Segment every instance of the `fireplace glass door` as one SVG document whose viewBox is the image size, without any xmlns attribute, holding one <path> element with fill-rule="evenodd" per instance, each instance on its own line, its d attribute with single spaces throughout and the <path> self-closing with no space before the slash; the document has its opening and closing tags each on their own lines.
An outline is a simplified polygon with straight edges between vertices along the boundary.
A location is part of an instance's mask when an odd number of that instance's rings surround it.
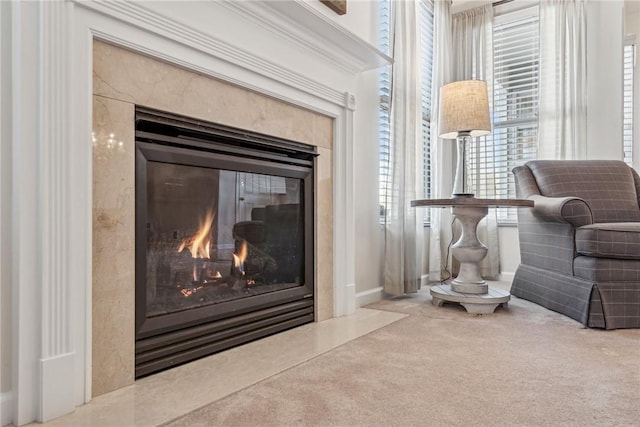
<svg viewBox="0 0 640 427">
<path fill-rule="evenodd" d="M 300 286 L 304 277 L 303 240 L 304 221 L 301 206 L 302 183 L 300 179 L 251 173 L 155 162 L 147 164 L 147 276 L 146 292 L 147 316 L 153 317 L 212 304 L 236 300 L 279 290 Z"/>
<path fill-rule="evenodd" d="M 181 119 L 161 117 L 146 110 L 138 113 L 136 134 L 136 376 L 141 376 L 292 327 L 313 321 L 313 169 L 315 154 L 309 147 L 226 127 Z"/>
</svg>

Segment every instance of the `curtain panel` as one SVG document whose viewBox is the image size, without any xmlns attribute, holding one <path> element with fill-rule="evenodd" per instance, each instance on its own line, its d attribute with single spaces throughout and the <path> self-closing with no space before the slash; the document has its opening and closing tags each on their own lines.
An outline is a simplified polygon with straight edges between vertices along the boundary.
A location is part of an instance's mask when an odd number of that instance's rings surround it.
<svg viewBox="0 0 640 427">
<path fill-rule="evenodd" d="M 586 17 L 585 2 L 581 0 L 546 0 L 540 2 L 539 16 L 540 22 L 540 56 L 538 142 L 538 159 L 586 159 L 586 131 L 587 127 L 586 116 Z"/>
<path fill-rule="evenodd" d="M 490 110 L 493 106 L 493 9 L 492 4 L 482 7 L 466 11 L 453 15 L 452 22 L 453 81 L 478 79 L 486 81 L 489 96 Z M 478 198 L 496 198 L 495 182 L 487 177 L 495 176 L 494 148 L 492 136 L 490 134 L 484 137 L 473 138 L 471 146 L 468 150 L 466 169 L 470 172 L 469 177 L 472 182 L 471 188 Z M 499 264 L 500 252 L 499 247 L 497 214 L 495 209 L 490 209 L 488 214 L 480 223 L 477 230 L 478 238 L 489 248 L 487 256 L 482 260 L 480 267 L 482 277 L 497 278 L 501 269 Z M 457 263 L 453 263 L 453 272 L 457 271 Z M 482 171 L 488 172 L 482 175 Z"/>
<path fill-rule="evenodd" d="M 436 32 L 434 37 L 435 53 L 434 63 L 440 65 L 435 68 L 432 92 L 432 100 L 438 100 L 440 89 L 444 84 L 454 81 L 475 79 L 487 81 L 490 101 L 492 97 L 493 67 L 493 40 L 492 33 L 493 9 L 491 5 L 459 13 L 451 16 L 449 2 L 436 2 L 434 15 Z M 449 256 L 449 245 L 459 236 L 459 231 L 452 222 L 450 214 L 441 210 L 433 210 L 438 213 L 432 217 L 429 259 L 429 281 L 439 281 L 448 278 L 449 270 L 453 274 L 457 273 L 458 263 Z M 489 252 L 480 265 L 481 274 L 486 277 L 496 277 L 500 272 L 500 254 L 498 242 L 498 224 L 496 210 L 492 208 L 478 226 L 478 238 L 489 248 Z M 453 144 L 449 141 L 438 138 L 437 124 L 431 128 L 432 141 L 436 141 L 436 155 L 432 157 L 432 166 L 435 191 L 434 198 L 448 198 L 451 194 L 450 184 L 437 175 L 445 174 L 450 175 L 454 165 Z M 479 171 L 483 158 L 491 157 L 493 146 L 490 134 L 488 137 L 474 138 L 467 158 L 466 171 Z M 470 178 L 475 185 L 471 187 L 478 197 L 487 198 L 495 197 L 495 185 L 484 175 L 478 174 Z M 486 171 L 489 166 L 486 162 L 483 166 Z M 433 111 L 437 114 L 437 104 Z"/>
<path fill-rule="evenodd" d="M 432 198 L 450 198 L 453 188 L 453 172 L 455 164 L 455 144 L 450 141 L 439 138 L 438 120 L 439 110 L 439 93 L 441 87 L 453 81 L 453 67 L 451 53 L 453 49 L 451 11 L 451 0 L 435 0 L 434 5 L 434 66 L 431 91 L 431 112 L 430 129 L 432 145 L 430 154 L 432 193 Z M 452 217 L 449 209 L 431 209 L 429 252 L 429 269 L 428 280 L 433 283 L 447 278 L 447 265 L 450 265 L 451 257 L 447 250 L 452 238 Z"/>
<path fill-rule="evenodd" d="M 421 100 L 421 56 L 419 14 L 419 5 L 417 1 L 395 1 L 391 3 L 392 23 L 392 54 L 394 61 L 392 68 L 390 114 L 390 180 L 391 190 L 388 195 L 386 216 L 384 226 L 384 291 L 388 294 L 395 296 L 416 292 L 420 289 L 423 264 L 422 246 L 424 229 L 422 211 L 410 206 L 410 201 L 420 198 L 423 193 L 423 181 L 421 121 L 422 117 Z"/>
</svg>

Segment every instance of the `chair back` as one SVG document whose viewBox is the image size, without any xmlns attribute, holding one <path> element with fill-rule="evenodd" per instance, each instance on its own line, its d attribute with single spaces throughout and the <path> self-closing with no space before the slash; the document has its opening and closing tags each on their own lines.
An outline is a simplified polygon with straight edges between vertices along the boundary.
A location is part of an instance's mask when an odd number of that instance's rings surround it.
<svg viewBox="0 0 640 427">
<path fill-rule="evenodd" d="M 526 163 L 536 181 L 541 195 L 551 197 L 578 197 L 584 199 L 591 207 L 594 223 L 640 221 L 640 212 L 639 201 L 633 170 L 622 161 L 608 160 L 537 160 Z"/>
</svg>

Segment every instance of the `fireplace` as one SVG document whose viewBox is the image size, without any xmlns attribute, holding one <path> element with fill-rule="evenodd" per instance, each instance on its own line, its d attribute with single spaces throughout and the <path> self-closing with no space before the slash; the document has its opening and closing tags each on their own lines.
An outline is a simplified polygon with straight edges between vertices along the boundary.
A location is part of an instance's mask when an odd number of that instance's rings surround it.
<svg viewBox="0 0 640 427">
<path fill-rule="evenodd" d="M 137 378 L 278 332 L 314 321 L 314 168 L 316 149 L 309 145 L 149 109 L 137 108 L 135 129 L 136 151 L 135 167 L 136 233 L 135 260 L 135 296 L 136 315 L 135 374 Z"/>
<path fill-rule="evenodd" d="M 315 215 L 313 219 L 314 270 L 305 269 L 305 274 L 315 271 L 313 293 L 315 322 L 332 318 L 345 307 L 336 304 L 344 299 L 334 291 L 337 281 L 349 276 L 343 273 L 336 279 L 335 251 L 333 235 L 336 215 L 334 164 L 334 138 L 336 126 L 331 117 L 193 72 L 112 44 L 95 41 L 93 52 L 94 77 L 93 116 L 93 215 L 91 308 L 93 321 L 91 325 L 91 393 L 93 397 L 134 384 L 136 376 L 136 304 L 135 299 L 136 265 L 136 206 L 135 199 L 136 105 L 174 114 L 183 122 L 216 123 L 242 130 L 241 134 L 271 135 L 281 142 L 294 141 L 304 143 L 296 148 L 313 149 L 318 154 L 313 165 L 315 182 L 312 190 Z M 185 116 L 194 120 L 182 120 Z"/>
</svg>

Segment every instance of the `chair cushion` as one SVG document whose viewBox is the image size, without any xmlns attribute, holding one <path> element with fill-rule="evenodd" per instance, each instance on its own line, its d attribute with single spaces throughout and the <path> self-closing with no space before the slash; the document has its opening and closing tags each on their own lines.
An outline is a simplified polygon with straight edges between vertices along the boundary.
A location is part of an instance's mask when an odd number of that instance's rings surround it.
<svg viewBox="0 0 640 427">
<path fill-rule="evenodd" d="M 592 257 L 626 259 L 640 260 L 640 222 L 624 222 L 620 223 L 597 223 L 584 226 L 577 228 L 575 237 L 576 243 L 576 250 L 579 254 Z"/>
</svg>

